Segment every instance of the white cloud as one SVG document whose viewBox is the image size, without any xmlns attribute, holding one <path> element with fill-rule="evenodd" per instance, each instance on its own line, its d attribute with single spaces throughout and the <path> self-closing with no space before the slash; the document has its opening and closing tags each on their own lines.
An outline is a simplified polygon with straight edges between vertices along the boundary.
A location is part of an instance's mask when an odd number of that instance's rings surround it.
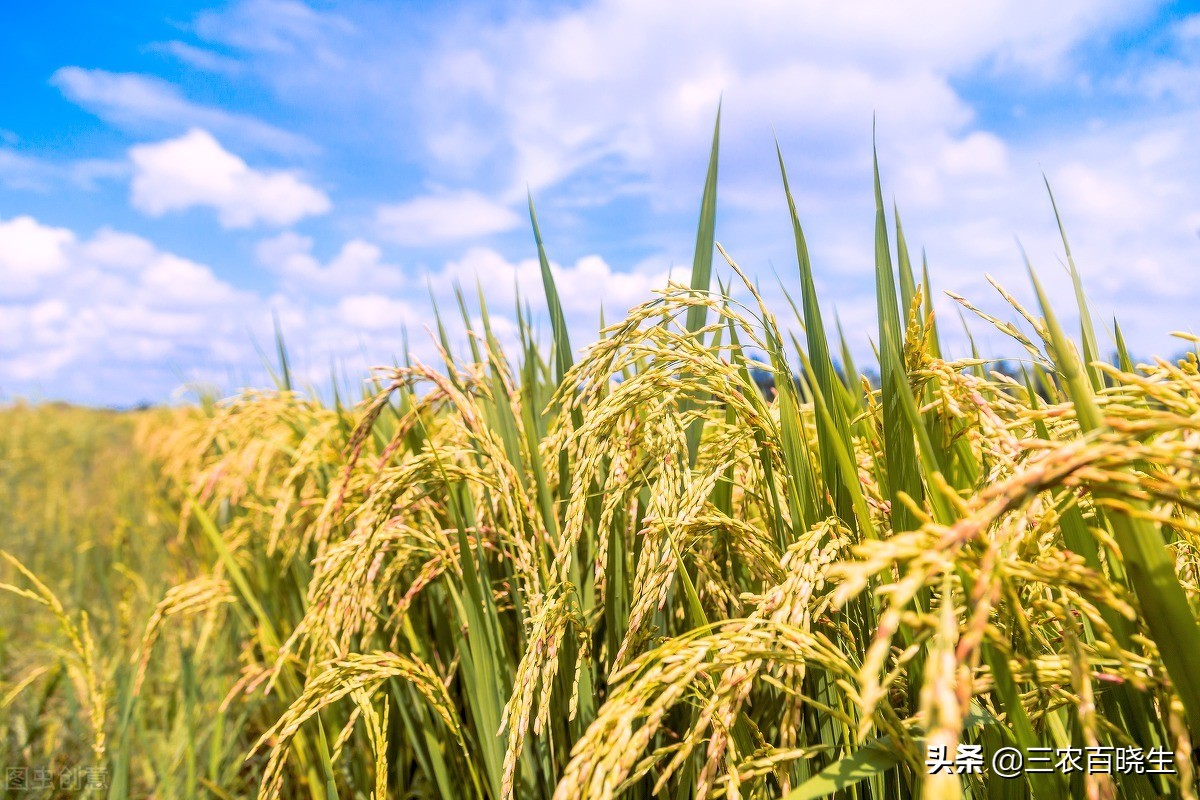
<svg viewBox="0 0 1200 800">
<path fill-rule="evenodd" d="M 344 325 L 371 331 L 391 328 L 398 329 L 405 324 L 414 324 L 425 315 L 414 311 L 413 307 L 407 303 L 379 293 L 372 293 L 348 296 L 342 299 L 336 307 L 336 313 Z"/>
<path fill-rule="evenodd" d="M 359 238 L 347 242 L 327 264 L 322 265 L 312 254 L 313 239 L 287 231 L 274 237 L 262 240 L 255 249 L 259 261 L 278 275 L 285 286 L 304 292 L 321 292 L 341 295 L 370 290 L 396 290 L 405 284 L 404 272 L 400 267 L 384 262 L 380 248 Z"/>
<path fill-rule="evenodd" d="M 167 396 L 186 374 L 214 380 L 229 392 L 241 385 L 241 374 L 264 377 L 250 337 L 270 341 L 270 308 L 278 312 L 296 371 L 318 386 L 328 385 L 330 365 L 343 365 L 345 374 L 360 378 L 372 364 L 388 364 L 405 353 L 404 330 L 412 333 L 411 352 L 429 363 L 438 361 L 436 346 L 423 329 L 432 323 L 427 286 L 445 311 L 455 307 L 455 285 L 463 286 L 473 308 L 476 281 L 483 290 L 494 330 L 506 347 L 514 347 L 518 333 L 513 314 L 516 289 L 536 309 L 542 306 L 542 279 L 537 259 L 510 260 L 494 250 L 477 246 L 414 281 L 399 266 L 386 263 L 378 247 L 361 240 L 349 240 L 324 264 L 314 257 L 312 240 L 289 232 L 259 242 L 258 257 L 279 276 L 280 291 L 269 297 L 234 287 L 206 265 L 164 250 L 141 236 L 105 228 L 87 237 L 25 217 L 0 220 L 0 363 L 0 396 L 26 394 L 120 403 Z M 568 264 L 551 263 L 574 342 L 581 348 L 596 338 L 600 303 L 614 316 L 650 297 L 650 289 L 666 283 L 665 271 L 650 266 L 622 274 L 592 254 Z M 457 347 L 466 345 L 456 313 L 444 317 Z"/>
<path fill-rule="evenodd" d="M 348 34 L 356 30 L 352 24 L 337 15 L 319 12 L 296 0 L 249 0 L 236 5 L 226 13 L 204 13 L 198 17 L 195 27 L 198 34 L 204 38 L 244 50 L 291 54 L 302 54 L 306 59 L 315 55 L 325 59 L 334 57 L 323 46 L 328 35 L 333 33 Z"/>
<path fill-rule="evenodd" d="M 183 97 L 177 87 L 157 77 L 133 73 L 119 73 L 69 66 L 56 71 L 50 81 L 70 100 L 116 126 L 138 133 L 160 134 L 177 132 L 197 127 L 216 131 L 245 144 L 286 153 L 312 153 L 315 148 L 307 139 L 248 116 L 192 102 Z"/>
<path fill-rule="evenodd" d="M 153 244 L 142 237 L 105 228 L 99 231 L 89 240 L 82 245 L 83 253 L 88 261 L 101 267 L 119 270 L 126 270 L 141 264 L 149 263 L 158 251 Z"/>
<path fill-rule="evenodd" d="M 598 255 L 587 255 L 566 266 L 551 260 L 551 270 L 564 312 L 569 318 L 574 343 L 580 347 L 596 339 L 601 306 L 610 320 L 618 319 L 630 308 L 652 298 L 653 289 L 665 286 L 668 280 L 668 271 L 652 265 L 645 265 L 626 271 L 617 271 Z M 471 247 L 460 258 L 449 261 L 431 277 L 431 284 L 441 304 L 452 302 L 452 288 L 457 282 L 473 296 L 472 288 L 478 283 L 493 315 L 502 315 L 514 306 L 517 290 L 524 301 L 539 309 L 544 307 L 544 287 L 539 263 L 535 257 L 512 262 L 494 249 L 483 247 Z"/>
<path fill-rule="evenodd" d="M 0 221 L 0 349 L 0 394 L 29 393 L 97 402 L 127 402 L 163 396 L 179 382 L 174 366 L 185 372 L 237 352 L 240 364 L 254 363 L 246 326 L 261 329 L 253 317 L 263 316 L 258 298 L 219 279 L 209 267 L 160 249 L 140 237 L 103 228 L 88 239 L 25 216 Z"/>
<path fill-rule="evenodd" d="M 0 297 L 22 296 L 36 290 L 44 280 L 58 275 L 68 268 L 69 260 L 65 250 L 66 246 L 74 241 L 74 236 L 69 230 L 44 226 L 29 216 L 22 216 L 6 221 L 0 220 Z"/>
<path fill-rule="evenodd" d="M 507 206 L 474 191 L 440 192 L 400 203 L 382 206 L 376 211 L 376 224 L 379 235 L 391 241 L 406 245 L 432 245 L 480 237 L 513 229 L 521 223 L 521 218 Z"/>
<path fill-rule="evenodd" d="M 290 172 L 255 170 L 239 157 L 225 150 L 213 136 L 204 130 L 194 129 L 179 138 L 132 147 L 129 154 L 134 168 L 130 199 L 135 208 L 155 217 L 196 206 L 213 207 L 217 212 L 220 223 L 226 228 L 245 228 L 260 223 L 280 226 L 291 224 L 306 216 L 326 213 L 331 207 L 328 197 Z"/>
<path fill-rule="evenodd" d="M 727 110 L 723 140 L 745 166 L 769 170 L 772 128 L 808 160 L 837 168 L 865 152 L 872 113 L 879 113 L 885 143 L 964 132 L 974 114 L 949 82 L 955 72 L 987 68 L 1057 76 L 1074 43 L 1140 13 L 1151 4 L 1076 0 L 1052 5 L 994 0 L 966 5 L 944 0 L 911 3 L 756 3 L 753 11 L 717 0 L 644 3 L 637 0 L 598 0 L 557 13 L 517 16 L 489 25 L 471 19 L 440 54 L 426 61 L 424 104 L 428 151 L 451 170 L 505 164 L 510 187 L 551 185 L 614 156 L 621 167 L 654 176 L 657 194 L 668 193 L 695 172 L 696 155 L 703 153 L 718 98 L 724 92 Z M 473 141 L 470 148 L 449 147 L 448 142 Z M 746 168 L 734 183 L 748 179 Z"/>
<path fill-rule="evenodd" d="M 961 176 L 993 178 L 1006 176 L 1009 172 L 1007 145 L 1002 140 L 993 134 L 982 132 L 974 132 L 962 139 L 948 143 L 941 156 L 941 165 L 948 175 L 957 177 Z"/>
<path fill-rule="evenodd" d="M 289 345 L 294 345 L 298 367 L 311 373 L 318 382 L 328 378 L 328 365 L 332 359 L 346 364 L 350 375 L 364 375 L 367 366 L 390 363 L 406 353 L 402 331 L 408 330 L 410 352 L 428 363 L 439 361 L 432 329 L 434 322 L 428 292 L 432 291 L 454 346 L 467 353 L 454 287 L 463 289 L 471 313 L 476 314 L 477 288 L 482 291 L 494 333 L 509 353 L 514 353 L 518 337 L 514 311 L 517 294 L 536 311 L 544 307 L 544 291 L 539 263 L 534 258 L 511 260 L 492 248 L 476 246 L 419 277 L 387 288 L 367 281 L 348 293 L 345 283 L 339 282 L 337 291 L 309 288 L 272 298 L 272 304 L 279 308 Z M 656 265 L 644 265 L 624 273 L 614 269 L 599 256 L 589 255 L 568 264 L 550 262 L 574 346 L 581 349 L 597 339 L 601 304 L 612 321 L 632 307 L 652 298 L 652 289 L 666 285 L 668 272 Z M 303 262 L 298 271 L 308 273 L 312 266 L 308 240 L 285 233 L 260 245 L 274 250 L 273 257 L 288 252 Z M 475 328 L 481 330 L 481 321 L 473 316 Z"/>
<path fill-rule="evenodd" d="M 411 335 L 408 345 L 416 356 L 434 364 L 439 360 L 432 333 L 425 332 L 435 324 L 428 294 L 432 291 L 455 346 L 467 347 L 456 308 L 455 286 L 463 290 L 472 314 L 476 312 L 477 289 L 482 291 L 493 330 L 510 354 L 518 342 L 514 311 L 517 294 L 536 311 L 544 306 L 544 291 L 539 263 L 535 258 L 512 260 L 492 248 L 477 246 L 423 274 L 387 265 L 394 282 L 369 277 L 358 282 L 345 280 L 352 267 L 339 274 L 337 265 L 356 250 L 370 254 L 368 275 L 377 277 L 380 264 L 368 243 L 348 241 L 324 267 L 311 254 L 311 240 L 288 232 L 259 243 L 259 257 L 280 275 L 286 291 L 271 301 L 279 310 L 289 344 L 296 344 L 298 366 L 311 369 L 319 382 L 332 358 L 346 364 L 352 376 L 375 364 L 386 364 L 405 353 L 404 329 Z M 580 349 L 596 340 L 601 304 L 613 320 L 630 308 L 652 298 L 652 289 L 666 285 L 668 272 L 656 264 L 643 265 L 622 273 L 597 255 L 588 255 L 564 265 L 551 260 L 551 268 L 567 319 L 572 342 Z M 472 319 L 479 330 L 480 319 Z"/>
</svg>

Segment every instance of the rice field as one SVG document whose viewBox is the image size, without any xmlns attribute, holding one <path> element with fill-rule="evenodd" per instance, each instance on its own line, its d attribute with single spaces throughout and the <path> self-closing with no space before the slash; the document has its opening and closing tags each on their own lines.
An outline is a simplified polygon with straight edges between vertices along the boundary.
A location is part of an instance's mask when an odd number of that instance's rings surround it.
<svg viewBox="0 0 1200 800">
<path fill-rule="evenodd" d="M 927 274 L 913 267 L 898 221 L 886 213 L 876 178 L 877 382 L 865 379 L 844 340 L 830 339 L 795 204 L 790 200 L 801 292 L 783 308 L 769 308 L 752 280 L 714 240 L 717 150 L 713 145 L 690 284 L 670 284 L 578 351 L 569 336 L 535 218 L 552 340 L 543 342 L 522 312 L 516 352 L 500 347 L 485 306 L 459 297 L 470 344 L 455 349 L 440 316 L 441 363 L 410 360 L 372 374 L 361 399 L 297 392 L 281 347 L 277 388 L 184 406 L 123 413 L 19 404 L 1 412 L 0 764 L 10 771 L 6 797 L 647 799 L 652 798 L 1197 798 L 1192 739 L 1200 720 L 1200 365 L 1196 353 L 1134 365 L 1122 340 L 1097 337 L 1067 248 L 1078 297 L 1049 299 L 1033 275 L 1039 306 L 1012 305 L 1011 322 L 963 307 L 1011 341 L 1011 352 L 945 357 Z M 36 771 L 91 770 L 92 789 L 28 788 Z M 998 752 L 1018 752 L 1026 768 L 1005 776 Z M 991 368 L 1014 353 L 1024 359 L 1017 377 Z"/>
</svg>

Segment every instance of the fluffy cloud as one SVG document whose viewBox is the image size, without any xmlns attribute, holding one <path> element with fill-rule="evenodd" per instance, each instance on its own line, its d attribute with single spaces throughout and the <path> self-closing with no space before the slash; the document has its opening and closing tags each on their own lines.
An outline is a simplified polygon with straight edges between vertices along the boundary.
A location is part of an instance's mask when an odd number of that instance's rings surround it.
<svg viewBox="0 0 1200 800">
<path fill-rule="evenodd" d="M 260 242 L 259 257 L 279 276 L 279 291 L 269 297 L 236 288 L 216 275 L 209 266 L 161 249 L 141 236 L 105 228 L 88 237 L 23 216 L 0 221 L 0 396 L 29 395 L 115 403 L 166 397 L 187 378 L 214 381 L 225 391 L 266 380 L 253 341 L 270 341 L 272 309 L 279 314 L 297 373 L 317 387 L 329 385 L 331 364 L 342 374 L 361 377 L 371 365 L 391 363 L 409 352 L 430 363 L 439 359 L 433 335 L 423 330 L 432 324 L 429 290 L 444 311 L 455 308 L 455 287 L 463 287 L 473 307 L 476 283 L 482 290 L 494 330 L 507 348 L 515 345 L 517 328 L 513 312 L 517 291 L 537 309 L 544 291 L 537 259 L 510 260 L 491 248 L 475 247 L 420 277 L 383 261 L 379 248 L 359 239 L 346 242 L 327 263 L 313 257 L 311 239 L 287 232 Z M 666 271 L 651 266 L 620 273 L 598 256 L 587 256 L 568 264 L 551 263 L 574 342 L 581 348 L 595 339 L 601 303 L 615 316 L 650 297 L 652 288 L 666 283 Z M 444 317 L 456 346 L 465 346 L 461 322 L 453 312 Z"/>
<path fill-rule="evenodd" d="M 358 238 L 345 243 L 334 257 L 324 266 L 313 254 L 313 239 L 288 231 L 258 243 L 256 250 L 259 262 L 277 274 L 285 287 L 302 292 L 317 292 L 339 295 L 351 293 L 368 288 L 385 291 L 398 289 L 405 284 L 404 272 L 397 266 L 383 262 L 380 247 Z"/>
<path fill-rule="evenodd" d="M 338 275 L 338 263 L 356 250 L 372 247 L 361 241 L 349 241 L 324 268 L 310 256 L 310 240 L 287 233 L 260 243 L 259 254 L 271 259 L 283 274 L 312 276 L 314 268 L 320 271 L 316 282 L 299 287 L 278 299 L 293 311 L 289 323 L 301 332 L 297 340 L 308 362 L 323 365 L 332 359 L 364 369 L 370 364 L 389 363 L 403 354 L 402 330 L 413 335 L 408 344 L 414 354 L 426 361 L 439 359 L 431 335 L 421 333 L 435 324 L 429 294 L 443 312 L 443 322 L 455 337 L 463 333 L 457 307 L 456 289 L 462 289 L 472 312 L 481 291 L 495 333 L 505 347 L 515 347 L 517 327 L 514 313 L 517 295 L 537 310 L 543 306 L 544 288 L 537 258 L 511 260 L 493 248 L 479 246 L 468 248 L 463 254 L 421 274 L 388 265 L 395 282 L 373 280 L 347 281 Z M 601 306 L 614 319 L 633 306 L 652 298 L 652 290 L 667 285 L 668 271 L 653 263 L 627 271 L 618 271 L 597 255 L 588 255 L 566 264 L 551 260 L 551 268 L 574 343 L 580 348 L 596 340 Z M 371 270 L 379 270 L 379 263 L 370 258 Z M 313 289 L 319 282 L 335 288 Z"/>
<path fill-rule="evenodd" d="M 480 237 L 513 229 L 521 223 L 521 218 L 508 207 L 472 190 L 452 193 L 448 192 L 418 197 L 402 203 L 382 206 L 376 212 L 377 230 L 381 236 L 391 241 L 406 245 L 432 245 Z"/>
<path fill-rule="evenodd" d="M 25 216 L 0 221 L 0 285 L 6 287 L 0 301 L 0 394 L 29 393 L 94 401 L 132 402 L 143 397 L 164 397 L 179 381 L 178 373 L 212 364 L 249 363 L 254 356 L 246 331 L 259 305 L 257 298 L 218 279 L 209 267 L 160 249 L 139 236 L 102 229 L 88 239 Z"/>
<path fill-rule="evenodd" d="M 609 316 L 621 315 L 632 306 L 650 299 L 652 290 L 667 285 L 668 272 L 651 266 L 627 271 L 617 271 L 598 255 L 588 255 L 566 266 L 551 260 L 551 269 L 564 311 L 575 319 L 589 341 L 596 336 L 600 309 L 603 304 Z M 461 257 L 450 261 L 430 278 L 434 287 L 448 296 L 454 283 L 470 288 L 479 282 L 490 305 L 501 311 L 512 308 L 518 290 L 522 298 L 541 307 L 544 290 L 539 262 L 534 257 L 512 262 L 492 248 L 472 247 Z"/>
<path fill-rule="evenodd" d="M 342 323 L 361 330 L 374 331 L 391 328 L 396 329 L 403 325 L 411 324 L 421 317 L 408 303 L 379 293 L 353 295 L 342 299 L 337 305 L 336 313 Z"/>
<path fill-rule="evenodd" d="M 339 291 L 292 291 L 271 299 L 279 310 L 289 345 L 295 353 L 294 364 L 319 384 L 328 378 L 328 363 L 341 363 L 350 375 L 363 375 L 368 366 L 391 363 L 408 352 L 430 364 L 439 361 L 430 296 L 437 302 L 454 346 L 466 351 L 466 340 L 457 307 L 456 286 L 464 291 L 471 314 L 476 314 L 477 287 L 488 309 L 490 322 L 503 347 L 514 353 L 518 337 L 514 311 L 517 293 L 536 310 L 543 306 L 544 289 L 537 259 L 511 260 L 492 248 L 476 246 L 422 275 L 407 273 L 407 279 L 388 288 L 371 282 L 339 283 Z M 668 271 L 650 264 L 625 272 L 615 270 L 599 256 L 589 255 L 567 264 L 550 262 L 567 320 L 572 341 L 579 349 L 596 340 L 601 305 L 613 320 L 633 306 L 652 298 L 652 290 L 667 283 Z M 307 239 L 288 233 L 260 244 L 260 255 L 270 249 L 272 258 L 286 252 L 303 264 L 298 271 L 307 273 L 313 265 Z M 364 243 L 351 242 L 342 247 L 342 254 Z M 340 255 L 320 269 L 332 271 Z M 482 322 L 473 316 L 473 324 L 478 328 Z"/>
<path fill-rule="evenodd" d="M 8 221 L 0 220 L 0 288 L 0 296 L 22 296 L 35 292 L 42 287 L 46 279 L 57 276 L 68 268 L 69 260 L 64 248 L 74 241 L 74 236 L 69 230 L 44 226 L 29 216 L 22 216 Z"/>
<path fill-rule="evenodd" d="M 974 113 L 950 83 L 953 74 L 986 67 L 1037 75 L 1056 75 L 1070 49 L 1084 37 L 1142 13 L 1151 4 L 1072 1 L 1053 5 L 992 1 L 965 6 L 944 0 L 926 0 L 915 4 L 757 3 L 753 11 L 718 1 L 645 3 L 634 0 L 599 0 L 556 13 L 515 17 L 472 31 L 461 30 L 444 52 L 426 62 L 424 102 L 428 152 L 453 168 L 481 168 L 501 160 L 513 185 L 549 186 L 593 164 L 615 158 L 627 168 L 652 174 L 664 189 L 695 169 L 694 154 L 702 152 L 718 97 L 724 92 L 727 108 L 725 137 L 744 167 L 769 168 L 771 127 L 809 161 L 830 171 L 862 157 L 872 114 L 878 113 L 888 142 L 964 132 Z M 470 149 L 450 146 L 446 140 L 476 142 Z M 747 157 L 757 148 L 762 158 Z"/>
<path fill-rule="evenodd" d="M 245 228 L 260 223 L 280 226 L 291 224 L 306 216 L 326 213 L 332 207 L 328 197 L 290 172 L 257 170 L 248 166 L 241 158 L 225 150 L 213 136 L 204 130 L 194 129 L 179 138 L 133 147 L 129 153 L 134 172 L 131 187 L 131 204 L 152 217 L 201 205 L 217 210 L 219 222 L 226 228 Z"/>
</svg>

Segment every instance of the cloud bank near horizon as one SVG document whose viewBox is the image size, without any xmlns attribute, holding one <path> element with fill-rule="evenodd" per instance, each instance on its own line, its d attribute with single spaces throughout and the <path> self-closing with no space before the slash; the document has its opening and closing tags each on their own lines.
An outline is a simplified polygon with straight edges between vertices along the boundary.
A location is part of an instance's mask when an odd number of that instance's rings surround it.
<svg viewBox="0 0 1200 800">
<path fill-rule="evenodd" d="M 1156 2 L 1011 2 L 842 5 L 602 0 L 558 6 L 387 9 L 348 1 L 317 10 L 294 0 L 245 0 L 162 23 L 159 41 L 112 39 L 110 57 L 77 64 L 68 50 L 48 74 L 13 59 L 28 95 L 0 135 L 0 394 L 122 404 L 167 398 L 186 380 L 212 381 L 229 390 L 264 377 L 254 341 L 269 341 L 274 313 L 307 377 L 320 384 L 338 362 L 349 372 L 394 359 L 406 345 L 429 358 L 430 297 L 451 308 L 456 283 L 472 296 L 477 282 L 500 329 L 513 331 L 515 292 L 536 307 L 542 295 L 524 203 L 533 193 L 578 346 L 594 338 L 602 307 L 610 321 L 690 264 L 699 195 L 718 100 L 722 107 L 718 240 L 772 295 L 776 271 L 792 287 L 794 257 L 774 152 L 775 140 L 783 151 L 812 248 L 823 302 L 836 309 L 856 348 L 867 353 L 873 329 L 871 125 L 877 119 L 880 161 L 911 246 L 925 245 L 934 285 L 1000 310 L 986 273 L 1027 299 L 1018 239 L 1051 287 L 1067 292 L 1054 218 L 1041 180 L 1052 185 L 1099 320 L 1116 315 L 1136 351 L 1171 353 L 1167 331 L 1192 328 L 1200 292 L 1200 158 L 1192 144 L 1200 133 L 1200 16 Z M 1018 350 L 992 335 L 993 349 L 1018 356 Z M 34 36 L 55 36 L 50 19 Z"/>
</svg>

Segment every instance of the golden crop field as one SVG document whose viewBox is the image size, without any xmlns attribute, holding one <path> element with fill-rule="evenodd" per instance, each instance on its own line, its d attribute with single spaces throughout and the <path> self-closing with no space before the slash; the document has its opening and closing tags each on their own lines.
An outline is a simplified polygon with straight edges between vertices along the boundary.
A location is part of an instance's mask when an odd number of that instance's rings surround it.
<svg viewBox="0 0 1200 800">
<path fill-rule="evenodd" d="M 85 770 L 91 796 L 117 798 L 466 798 L 567 800 L 613 798 L 1121 798 L 1196 797 L 1192 737 L 1200 722 L 1200 459 L 1200 374 L 1197 356 L 1133 364 L 1116 329 L 1113 343 L 1095 333 L 1083 296 L 1012 310 L 1021 327 L 982 314 L 1026 360 L 1018 378 L 992 369 L 990 354 L 944 359 L 928 278 L 915 269 L 876 184 L 877 384 L 862 377 L 844 342 L 829 342 L 799 221 L 792 204 L 801 292 L 781 323 L 731 257 L 714 262 L 715 146 L 690 285 L 674 284 L 608 328 L 576 356 L 538 235 L 553 342 L 542 344 L 522 317 L 518 352 L 502 352 L 485 309 L 461 305 L 471 344 L 455 351 L 443 330 L 443 362 L 378 370 L 363 397 L 322 402 L 295 390 L 284 358 L 277 388 L 214 402 L 125 413 L 18 404 L 0 413 L 0 522 L 4 556 L 0 618 L 0 764 L 23 770 Z M 995 753 L 1018 752 L 1026 769 L 1005 779 Z M 1063 753 L 1106 770 L 1054 764 Z"/>
</svg>

